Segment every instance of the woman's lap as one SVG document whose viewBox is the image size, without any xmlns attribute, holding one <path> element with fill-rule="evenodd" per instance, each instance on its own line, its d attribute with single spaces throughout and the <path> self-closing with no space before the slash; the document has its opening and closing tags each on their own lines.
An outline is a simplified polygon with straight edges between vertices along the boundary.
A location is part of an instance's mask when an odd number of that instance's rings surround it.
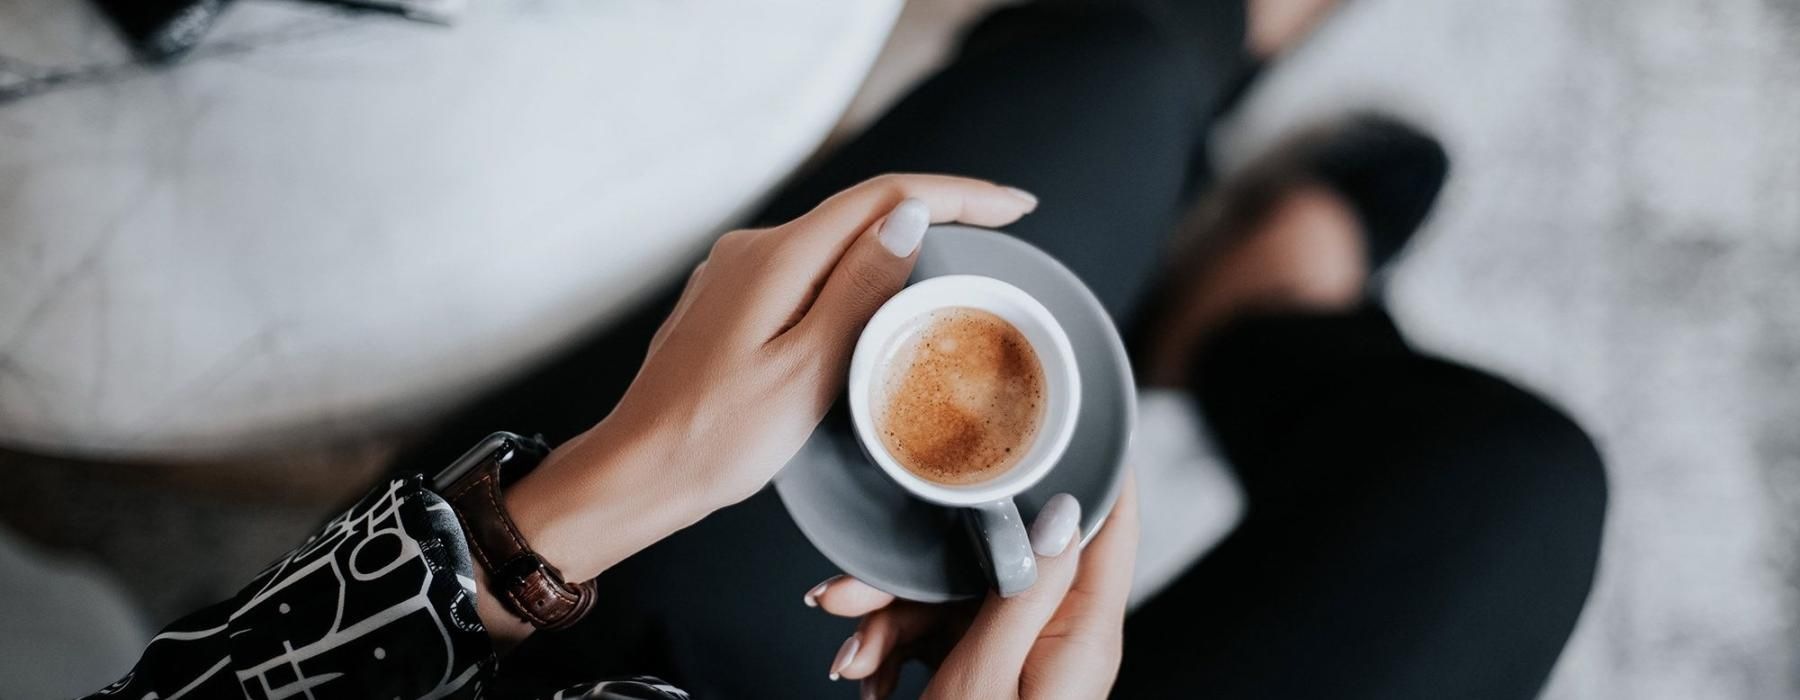
<svg viewBox="0 0 1800 700">
<path fill-rule="evenodd" d="M 1160 26 L 1134 4 L 1032 6 L 999 11 L 972 30 L 955 65 L 926 81 L 857 138 L 783 189 L 757 219 L 762 224 L 791 219 L 841 189 L 884 172 L 943 172 L 987 179 L 1031 191 L 1041 199 L 1040 208 L 1006 230 L 1057 257 L 1083 280 L 1122 325 L 1129 325 L 1154 279 L 1167 236 L 1193 184 L 1192 159 L 1218 95 L 1224 94 L 1237 70 L 1237 49 L 1205 55 L 1184 43 L 1176 30 Z M 1224 28 L 1219 32 L 1241 37 L 1241 29 Z"/>
</svg>

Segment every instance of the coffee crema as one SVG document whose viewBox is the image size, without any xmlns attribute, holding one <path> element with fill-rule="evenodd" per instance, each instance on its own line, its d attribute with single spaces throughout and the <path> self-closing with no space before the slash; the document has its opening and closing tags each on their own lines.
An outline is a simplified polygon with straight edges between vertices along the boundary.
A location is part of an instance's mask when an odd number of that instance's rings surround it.
<svg viewBox="0 0 1800 700">
<path fill-rule="evenodd" d="M 1032 346 L 1021 331 L 992 312 L 968 307 L 951 307 L 933 311 L 916 326 L 888 362 L 875 399 L 877 428 L 884 446 L 906 470 L 926 480 L 945 485 L 965 485 L 986 482 L 1010 470 L 1033 444 L 1045 416 L 1045 374 Z"/>
</svg>

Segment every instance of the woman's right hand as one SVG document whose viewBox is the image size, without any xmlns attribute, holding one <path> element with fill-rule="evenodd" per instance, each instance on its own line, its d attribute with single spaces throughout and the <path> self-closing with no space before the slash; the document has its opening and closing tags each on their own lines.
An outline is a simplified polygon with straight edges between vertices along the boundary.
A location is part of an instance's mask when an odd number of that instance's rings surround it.
<svg viewBox="0 0 1800 700">
<path fill-rule="evenodd" d="M 863 681 L 863 698 L 882 698 L 892 694 L 903 662 L 916 659 L 936 668 L 924 698 L 1104 698 L 1113 684 L 1121 658 L 1123 620 L 1133 572 L 1139 530 L 1135 479 L 1130 476 L 1103 530 L 1084 548 L 1079 543 L 1079 504 L 1066 494 L 1051 499 L 1029 533 L 1038 556 L 1038 581 L 1030 590 L 1008 599 L 991 593 L 978 607 L 965 604 L 938 605 L 901 601 L 849 576 L 834 577 L 809 592 L 805 598 L 833 615 L 863 618 L 858 630 L 844 645 L 832 667 L 832 675 Z"/>
<path fill-rule="evenodd" d="M 559 447 L 534 470 L 507 490 L 506 507 L 523 536 L 569 580 L 585 580 L 707 514 L 756 493 L 796 453 L 843 391 L 849 362 L 860 331 L 878 307 L 906 284 L 929 224 L 955 221 L 989 227 L 1007 226 L 1035 208 L 1036 198 L 1022 191 L 975 179 L 937 175 L 904 174 L 876 177 L 837 194 L 804 215 L 778 226 L 725 233 L 690 278 L 672 313 L 653 337 L 641 370 L 611 414 L 599 424 Z M 484 594 L 483 620 L 502 643 L 522 638 L 531 628 L 504 612 L 497 599 Z"/>
</svg>

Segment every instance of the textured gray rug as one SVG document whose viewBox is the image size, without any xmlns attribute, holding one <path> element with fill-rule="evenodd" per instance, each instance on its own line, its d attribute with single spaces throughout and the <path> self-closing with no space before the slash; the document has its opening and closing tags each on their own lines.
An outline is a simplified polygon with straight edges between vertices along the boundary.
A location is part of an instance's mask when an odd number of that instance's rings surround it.
<svg viewBox="0 0 1800 700">
<path fill-rule="evenodd" d="M 1411 335 L 1425 346 L 1507 375 L 1556 398 L 1596 434 L 1610 466 L 1612 492 L 1605 552 L 1597 590 L 1547 695 L 1554 698 L 1767 698 L 1800 696 L 1800 357 L 1800 5 L 1789 0 L 1715 2 L 1548 0 L 1420 3 L 1384 0 L 1354 3 L 1273 74 L 1221 138 L 1221 149 L 1239 159 L 1293 125 L 1352 106 L 1389 106 L 1438 130 L 1456 154 L 1454 177 L 1427 233 L 1393 279 L 1395 312 Z"/>
</svg>

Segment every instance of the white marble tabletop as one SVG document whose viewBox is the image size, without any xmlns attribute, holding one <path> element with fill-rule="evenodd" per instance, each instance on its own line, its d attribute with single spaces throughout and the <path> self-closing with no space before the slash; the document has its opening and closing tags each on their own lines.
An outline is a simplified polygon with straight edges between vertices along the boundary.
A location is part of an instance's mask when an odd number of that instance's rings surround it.
<svg viewBox="0 0 1800 700">
<path fill-rule="evenodd" d="M 373 431 L 426 419 L 551 351 L 656 285 L 750 207 L 814 148 L 851 98 L 898 13 L 901 0 L 606 0 L 475 2 L 455 26 L 445 27 L 284 2 L 238 1 L 190 59 L 170 70 L 135 67 L 88 4 L 63 0 L 0 1 L 0 93 L 54 72 L 67 81 L 0 104 L 0 444 L 108 457 L 209 456 Z"/>
</svg>

